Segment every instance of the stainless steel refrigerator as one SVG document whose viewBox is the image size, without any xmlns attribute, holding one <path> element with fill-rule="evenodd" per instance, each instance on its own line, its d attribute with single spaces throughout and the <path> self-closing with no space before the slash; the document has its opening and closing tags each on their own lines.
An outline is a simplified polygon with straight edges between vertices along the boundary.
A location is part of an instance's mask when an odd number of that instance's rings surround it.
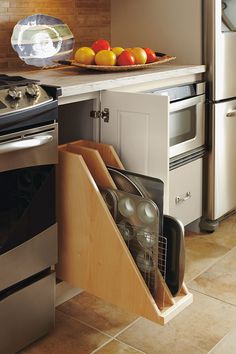
<svg viewBox="0 0 236 354">
<path fill-rule="evenodd" d="M 204 28 L 204 60 L 207 66 L 208 98 L 207 110 L 208 112 L 208 128 L 209 150 L 206 167 L 206 174 L 204 194 L 205 194 L 204 217 L 202 224 L 202 228 L 212 232 L 218 225 L 219 220 L 236 208 L 236 0 L 203 0 Z"/>
</svg>

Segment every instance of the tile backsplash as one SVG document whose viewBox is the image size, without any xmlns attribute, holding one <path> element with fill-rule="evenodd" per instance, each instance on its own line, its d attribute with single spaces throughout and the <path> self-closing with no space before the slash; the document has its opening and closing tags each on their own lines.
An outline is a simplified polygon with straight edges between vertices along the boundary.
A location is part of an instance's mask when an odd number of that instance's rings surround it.
<svg viewBox="0 0 236 354">
<path fill-rule="evenodd" d="M 110 39 L 110 0 L 0 0 L 0 68 L 28 67 L 25 63 L 19 59 L 17 55 L 11 46 L 10 40 L 14 26 L 21 19 L 32 14 L 41 13 L 59 18 L 69 26 L 76 40 L 75 47 L 76 48 L 83 45 L 90 45 L 96 39 L 101 38 Z M 31 69 L 35 68 L 30 66 Z"/>
</svg>

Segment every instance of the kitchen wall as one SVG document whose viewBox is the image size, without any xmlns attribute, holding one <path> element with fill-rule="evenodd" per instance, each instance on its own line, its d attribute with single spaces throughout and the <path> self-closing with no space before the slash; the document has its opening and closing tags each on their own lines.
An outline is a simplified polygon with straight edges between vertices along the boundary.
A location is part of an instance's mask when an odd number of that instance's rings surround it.
<svg viewBox="0 0 236 354">
<path fill-rule="evenodd" d="M 27 16 L 37 13 L 42 13 L 57 17 L 67 23 L 75 37 L 76 41 L 75 48 L 84 45 L 90 45 L 95 39 L 102 38 L 110 39 L 110 0 L 0 0 L 0 68 L 22 67 L 28 67 L 18 57 L 11 46 L 10 39 L 15 24 L 21 19 Z"/>
<path fill-rule="evenodd" d="M 163 52 L 177 57 L 174 63 L 183 64 L 201 64 L 203 60 L 202 57 L 202 0 L 150 0 L 146 1 L 142 0 L 111 0 L 111 41 L 113 45 L 127 47 L 139 46 L 150 47 L 159 52 Z"/>
</svg>

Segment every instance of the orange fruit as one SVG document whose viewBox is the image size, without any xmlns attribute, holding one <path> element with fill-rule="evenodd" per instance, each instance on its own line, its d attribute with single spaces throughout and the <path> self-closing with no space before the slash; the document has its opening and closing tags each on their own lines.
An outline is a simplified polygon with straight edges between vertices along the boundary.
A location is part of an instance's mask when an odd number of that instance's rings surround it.
<svg viewBox="0 0 236 354">
<path fill-rule="evenodd" d="M 112 66 L 116 65 L 116 56 L 114 52 L 109 50 L 100 50 L 95 56 L 95 63 L 100 66 Z"/>
<path fill-rule="evenodd" d="M 113 47 L 111 50 L 115 53 L 116 57 L 118 57 L 124 50 L 124 48 L 120 47 Z"/>
<path fill-rule="evenodd" d="M 80 47 L 75 53 L 74 60 L 75 58 L 75 61 L 81 64 L 84 64 L 89 65 L 94 64 L 95 57 L 95 53 L 92 48 L 88 47 Z"/>
<path fill-rule="evenodd" d="M 147 60 L 147 54 L 143 48 L 139 47 L 135 47 L 134 49 L 133 47 L 131 51 L 135 58 L 135 64 L 145 64 Z"/>
</svg>

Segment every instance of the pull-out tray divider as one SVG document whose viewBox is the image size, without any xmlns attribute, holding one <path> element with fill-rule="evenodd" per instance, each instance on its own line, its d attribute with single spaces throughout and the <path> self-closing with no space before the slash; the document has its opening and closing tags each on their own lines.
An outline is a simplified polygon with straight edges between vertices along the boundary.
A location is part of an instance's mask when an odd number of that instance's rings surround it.
<svg viewBox="0 0 236 354">
<path fill-rule="evenodd" d="M 66 281 L 75 287 L 79 287 L 113 304 L 163 325 L 192 302 L 192 296 L 184 285 L 179 296 L 173 298 L 160 273 L 159 272 L 158 293 L 157 300 L 153 298 L 142 277 L 100 193 L 95 180 L 99 174 L 99 181 L 106 187 L 114 187 L 111 180 L 110 184 L 104 169 L 105 163 L 100 159 L 95 150 L 95 155 L 90 151 L 91 147 L 83 150 L 79 144 L 69 144 L 62 146 L 59 150 L 59 162 L 57 174 L 58 205 L 59 253 L 59 261 L 57 267 L 57 275 L 59 279 Z M 96 167 L 93 171 L 93 177 L 87 165 L 96 160 Z M 117 163 L 116 167 L 122 168 L 122 164 Z M 104 171 L 104 181 L 100 171 Z"/>
</svg>

